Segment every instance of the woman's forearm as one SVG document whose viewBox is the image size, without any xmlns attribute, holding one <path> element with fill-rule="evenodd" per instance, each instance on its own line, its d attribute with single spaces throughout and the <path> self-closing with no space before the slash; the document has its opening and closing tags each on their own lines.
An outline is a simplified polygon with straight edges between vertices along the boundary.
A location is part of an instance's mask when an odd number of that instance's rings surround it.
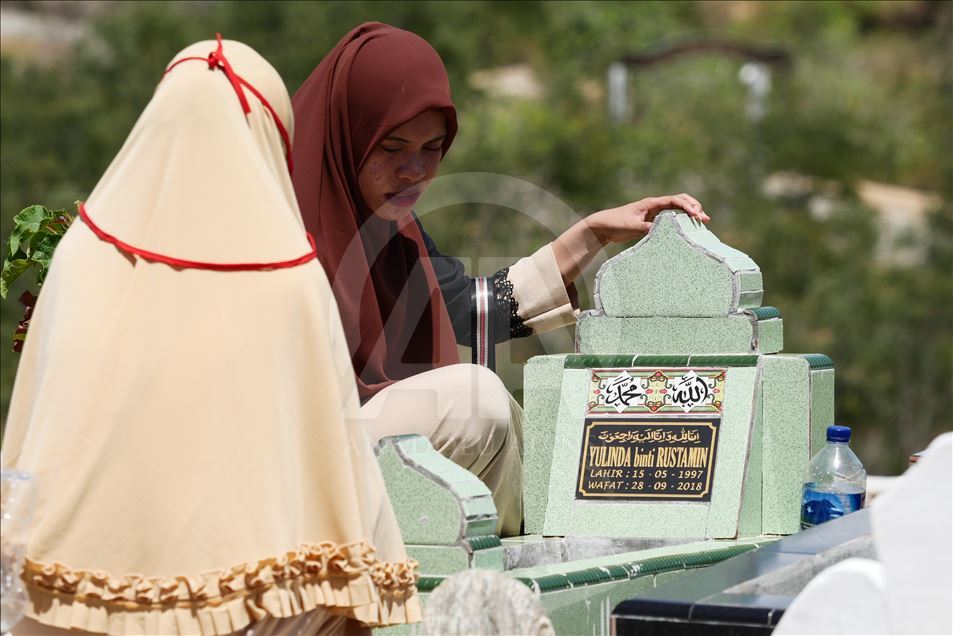
<svg viewBox="0 0 953 636">
<path fill-rule="evenodd" d="M 597 235 L 588 219 L 583 219 L 572 226 L 553 241 L 553 252 L 564 283 L 567 286 L 575 280 L 592 261 L 596 255 L 607 243 Z"/>
</svg>

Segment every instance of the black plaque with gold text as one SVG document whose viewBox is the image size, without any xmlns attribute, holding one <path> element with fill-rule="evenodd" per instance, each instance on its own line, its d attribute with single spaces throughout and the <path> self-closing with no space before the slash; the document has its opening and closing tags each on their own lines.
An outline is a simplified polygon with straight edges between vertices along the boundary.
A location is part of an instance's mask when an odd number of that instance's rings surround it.
<svg viewBox="0 0 953 636">
<path fill-rule="evenodd" d="M 589 418 L 585 420 L 576 494 L 576 499 L 605 499 L 710 502 L 720 418 L 657 419 L 653 418 L 613 418 Z"/>
</svg>

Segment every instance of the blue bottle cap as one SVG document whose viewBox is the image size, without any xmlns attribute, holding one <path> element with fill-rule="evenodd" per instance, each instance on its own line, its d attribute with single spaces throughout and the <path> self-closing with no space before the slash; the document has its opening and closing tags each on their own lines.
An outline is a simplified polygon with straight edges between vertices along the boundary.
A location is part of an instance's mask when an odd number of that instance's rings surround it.
<svg viewBox="0 0 953 636">
<path fill-rule="evenodd" d="M 850 427 L 836 425 L 828 426 L 827 433 L 827 442 L 833 442 L 844 443 L 849 442 L 851 435 L 851 431 Z"/>
</svg>

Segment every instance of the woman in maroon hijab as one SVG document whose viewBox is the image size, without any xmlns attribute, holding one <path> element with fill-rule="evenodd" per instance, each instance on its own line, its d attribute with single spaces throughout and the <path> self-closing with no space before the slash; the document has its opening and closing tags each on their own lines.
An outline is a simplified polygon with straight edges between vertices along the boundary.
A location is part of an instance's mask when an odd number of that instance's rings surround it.
<svg viewBox="0 0 953 636">
<path fill-rule="evenodd" d="M 643 235 L 659 211 L 677 206 L 702 221 L 708 220 L 699 203 L 687 195 L 651 198 L 589 215 L 539 251 L 488 279 L 467 278 L 461 261 L 441 255 L 413 213 L 413 206 L 435 174 L 456 133 L 457 122 L 446 71 L 436 51 L 416 34 L 378 23 L 365 23 L 347 34 L 322 61 L 293 97 L 296 128 L 293 149 L 295 190 L 307 228 L 316 239 L 318 255 L 332 285 L 346 331 L 366 423 L 373 437 L 417 432 L 428 437 L 436 449 L 479 476 L 493 492 L 503 534 L 518 534 L 522 515 L 521 494 L 522 450 L 521 411 L 495 374 L 483 366 L 459 363 L 456 344 L 472 344 L 485 365 L 495 342 L 569 324 L 576 318 L 567 290 L 581 271 L 608 242 L 624 242 Z"/>
</svg>

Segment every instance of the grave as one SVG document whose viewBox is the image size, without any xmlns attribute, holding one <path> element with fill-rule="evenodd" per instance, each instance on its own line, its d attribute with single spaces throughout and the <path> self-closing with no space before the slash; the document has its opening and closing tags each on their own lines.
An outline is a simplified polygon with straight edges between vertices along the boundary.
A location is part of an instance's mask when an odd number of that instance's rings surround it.
<svg viewBox="0 0 953 636">
<path fill-rule="evenodd" d="M 538 594 L 558 633 L 609 633 L 610 611 L 619 602 L 699 569 L 761 547 L 798 530 L 801 476 L 811 456 L 824 442 L 824 430 L 833 421 L 834 365 L 825 354 L 783 354 L 783 323 L 778 309 L 761 306 L 763 287 L 760 269 L 748 256 L 720 242 L 712 232 L 683 213 L 662 212 L 645 239 L 606 262 L 597 273 L 593 310 L 582 313 L 577 322 L 576 353 L 535 356 L 524 369 L 524 536 L 501 539 L 494 534 L 496 514 L 488 489 L 474 476 L 441 456 L 420 436 L 387 437 L 378 445 L 378 457 L 409 555 L 420 562 L 422 599 L 452 573 L 468 568 L 494 569 L 522 582 Z"/>
<path fill-rule="evenodd" d="M 792 534 L 798 530 L 801 475 L 812 454 L 824 443 L 824 432 L 834 417 L 834 372 L 831 358 L 821 354 L 783 354 L 783 325 L 779 310 L 762 306 L 762 273 L 748 256 L 720 242 L 708 229 L 685 214 L 661 213 L 646 238 L 605 263 L 596 276 L 594 309 L 578 317 L 576 354 L 533 357 L 525 369 L 524 405 L 526 530 L 547 535 L 589 535 L 725 539 L 747 536 Z"/>
</svg>

